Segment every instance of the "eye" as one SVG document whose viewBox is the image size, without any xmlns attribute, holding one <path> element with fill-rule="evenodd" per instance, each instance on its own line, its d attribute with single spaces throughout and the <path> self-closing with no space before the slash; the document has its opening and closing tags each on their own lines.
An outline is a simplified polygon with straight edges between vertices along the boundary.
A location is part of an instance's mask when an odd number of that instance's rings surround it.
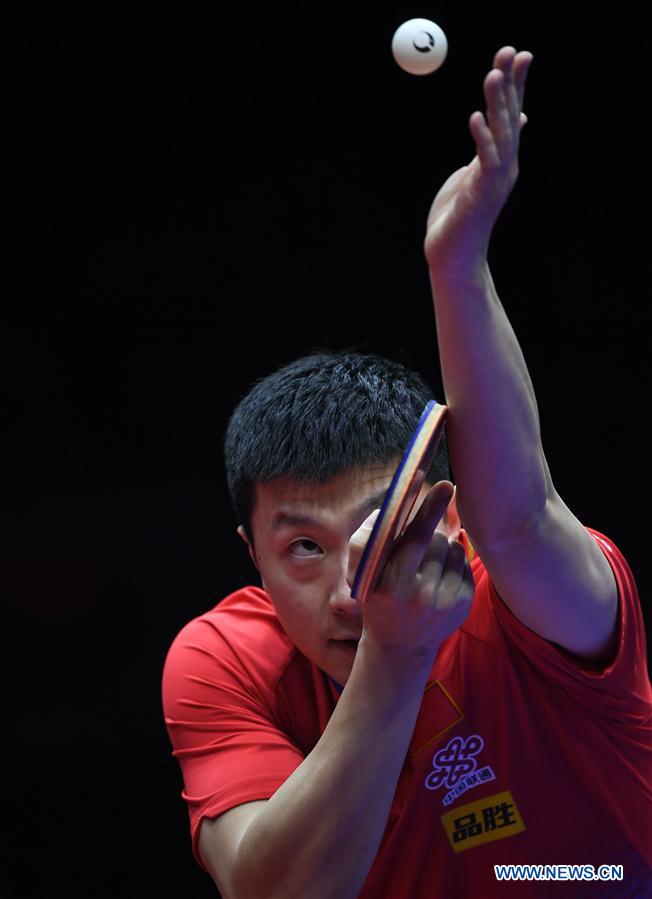
<svg viewBox="0 0 652 899">
<path fill-rule="evenodd" d="M 290 544 L 289 549 L 290 554 L 298 558 L 306 558 L 315 557 L 323 554 L 323 551 L 317 543 L 304 537 L 303 539 L 297 540 Z"/>
</svg>

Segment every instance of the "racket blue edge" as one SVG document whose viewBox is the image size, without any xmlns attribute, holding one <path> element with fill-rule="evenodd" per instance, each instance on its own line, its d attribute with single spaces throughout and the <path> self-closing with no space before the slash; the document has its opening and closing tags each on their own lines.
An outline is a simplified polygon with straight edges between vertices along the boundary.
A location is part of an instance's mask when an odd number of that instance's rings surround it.
<svg viewBox="0 0 652 899">
<path fill-rule="evenodd" d="M 423 427 L 435 408 L 439 407 L 445 415 L 446 407 L 431 399 L 426 405 L 408 443 L 383 500 L 380 511 L 368 539 L 359 562 L 351 589 L 352 598 L 359 598 L 361 583 L 365 576 L 367 567 L 376 542 L 383 527 L 386 514 L 391 503 L 399 482 Z M 441 427 L 433 434 L 434 450 L 441 437 Z M 432 448 L 430 444 L 424 451 L 424 458 Z M 433 463 L 431 459 L 428 468 Z"/>
</svg>

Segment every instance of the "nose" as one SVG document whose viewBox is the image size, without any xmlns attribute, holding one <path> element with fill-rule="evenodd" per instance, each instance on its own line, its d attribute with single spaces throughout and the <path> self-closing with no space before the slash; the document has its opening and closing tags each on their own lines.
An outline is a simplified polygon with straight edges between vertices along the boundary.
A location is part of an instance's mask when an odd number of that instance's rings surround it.
<svg viewBox="0 0 652 899">
<path fill-rule="evenodd" d="M 351 592 L 350 587 L 343 576 L 332 590 L 329 601 L 329 605 L 332 612 L 335 616 L 341 619 L 359 619 L 361 616 L 361 609 L 357 600 L 351 596 Z"/>
<path fill-rule="evenodd" d="M 380 510 L 378 509 L 372 512 L 351 536 L 341 560 L 341 564 L 336 583 L 331 593 L 329 602 L 331 610 L 337 617 L 361 620 L 362 612 L 359 602 L 351 596 L 351 586 L 365 546 Z"/>
</svg>

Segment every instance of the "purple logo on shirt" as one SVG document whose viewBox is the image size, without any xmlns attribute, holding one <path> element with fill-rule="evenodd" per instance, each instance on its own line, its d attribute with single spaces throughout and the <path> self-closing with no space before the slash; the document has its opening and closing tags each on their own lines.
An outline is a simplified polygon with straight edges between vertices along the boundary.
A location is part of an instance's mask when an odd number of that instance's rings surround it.
<svg viewBox="0 0 652 899">
<path fill-rule="evenodd" d="M 443 803 L 447 806 L 457 797 L 470 788 L 487 781 L 495 779 L 495 775 L 489 765 L 477 770 L 477 756 L 484 746 L 484 739 L 476 734 L 465 738 L 458 736 L 452 738 L 446 746 L 436 752 L 433 758 L 433 769 L 425 779 L 425 787 L 430 790 L 436 790 L 443 786 L 447 787 L 449 791 L 444 798 Z"/>
</svg>

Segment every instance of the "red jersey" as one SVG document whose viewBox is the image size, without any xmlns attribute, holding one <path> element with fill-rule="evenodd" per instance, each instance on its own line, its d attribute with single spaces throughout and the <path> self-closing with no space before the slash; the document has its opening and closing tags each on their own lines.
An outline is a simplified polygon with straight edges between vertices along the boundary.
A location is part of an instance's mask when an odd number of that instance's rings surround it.
<svg viewBox="0 0 652 899">
<path fill-rule="evenodd" d="M 482 896 L 539 897 L 652 897 L 652 692 L 647 674 L 645 634 L 635 581 L 625 560 L 611 541 L 591 530 L 614 571 L 620 599 L 618 651 L 612 665 L 599 671 L 529 631 L 500 600 L 478 556 L 471 562 L 477 588 L 469 617 L 438 649 L 379 850 L 359 899 L 445 899 Z M 198 840 L 201 821 L 245 802 L 270 798 L 317 743 L 340 695 L 331 681 L 296 649 L 282 629 L 267 593 L 249 586 L 234 593 L 184 627 L 172 643 L 163 671 L 163 705 L 168 732 L 183 774 L 194 856 L 203 869 Z M 623 881 L 497 881 L 494 865 L 536 865 L 623 865 Z"/>
</svg>

